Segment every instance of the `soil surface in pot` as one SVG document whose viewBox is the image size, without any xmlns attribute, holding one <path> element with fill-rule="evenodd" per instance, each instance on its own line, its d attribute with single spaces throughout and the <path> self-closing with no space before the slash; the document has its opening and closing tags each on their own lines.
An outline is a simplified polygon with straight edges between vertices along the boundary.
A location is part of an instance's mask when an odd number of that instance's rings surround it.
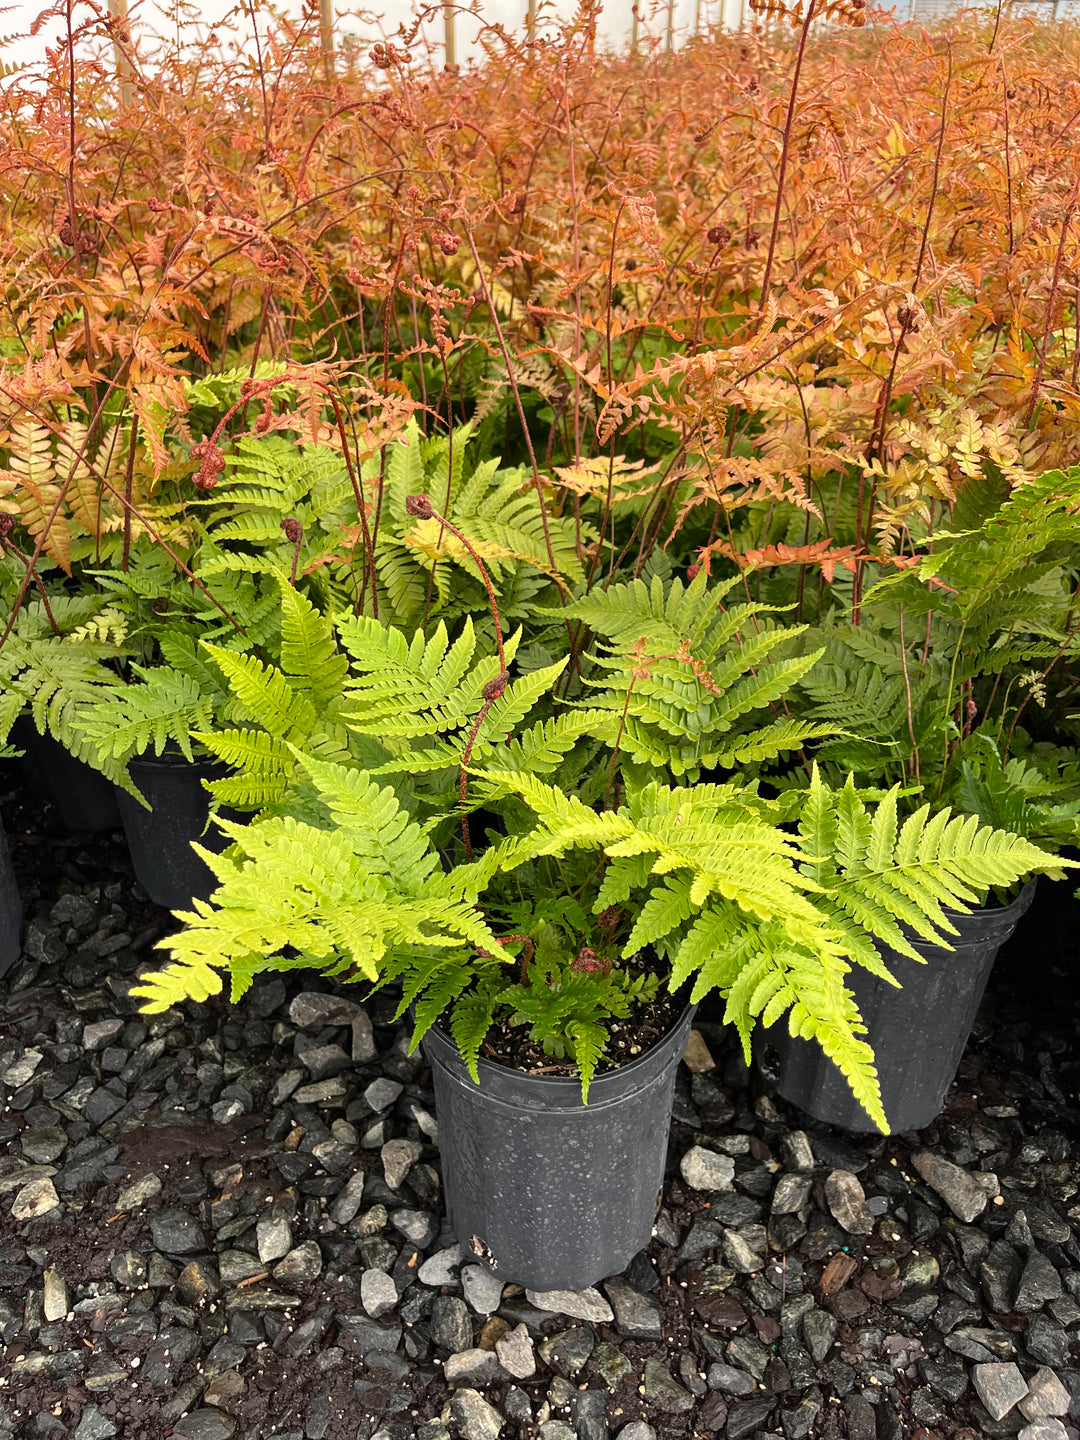
<svg viewBox="0 0 1080 1440">
<path fill-rule="evenodd" d="M 673 995 L 661 988 L 652 1004 L 636 1006 L 627 1020 L 613 1022 L 608 1028 L 609 1039 L 606 1051 L 597 1066 L 597 1073 L 603 1073 L 632 1063 L 652 1047 L 674 1027 L 688 1002 L 691 987 L 687 985 Z M 530 1040 L 528 1025 L 514 1026 L 504 1019 L 492 1027 L 481 1049 L 481 1055 L 494 1062 L 524 1072 L 557 1076 L 572 1076 L 578 1074 L 574 1063 L 545 1054 L 542 1044 Z M 655 968 L 649 958 L 643 955 L 622 964 L 634 980 Z"/>
</svg>

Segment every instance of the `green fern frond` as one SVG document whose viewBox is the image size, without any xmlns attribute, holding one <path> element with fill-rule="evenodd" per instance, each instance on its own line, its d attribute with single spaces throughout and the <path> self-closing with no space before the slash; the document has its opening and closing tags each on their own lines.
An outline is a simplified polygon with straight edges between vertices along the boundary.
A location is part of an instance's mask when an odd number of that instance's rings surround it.
<svg viewBox="0 0 1080 1440">
<path fill-rule="evenodd" d="M 451 1034 L 460 1051 L 473 1082 L 479 1084 L 478 1060 L 480 1048 L 493 1022 L 499 991 L 495 982 L 487 982 L 458 1000 L 451 1013 L 450 1024 Z"/>
</svg>

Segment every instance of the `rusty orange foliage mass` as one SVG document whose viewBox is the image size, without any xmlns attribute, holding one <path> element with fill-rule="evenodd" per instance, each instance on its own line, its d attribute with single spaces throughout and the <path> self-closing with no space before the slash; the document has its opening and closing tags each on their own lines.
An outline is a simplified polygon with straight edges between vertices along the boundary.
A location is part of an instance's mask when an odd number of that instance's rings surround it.
<svg viewBox="0 0 1080 1440">
<path fill-rule="evenodd" d="M 0 123 L 0 336 L 0 501 L 53 562 L 69 567 L 75 540 L 171 514 L 207 463 L 193 384 L 220 371 L 275 380 L 236 408 L 216 444 L 247 431 L 278 430 L 371 457 L 418 411 L 428 434 L 504 404 L 548 493 L 603 508 L 603 522 L 628 505 L 639 557 L 686 534 L 694 551 L 757 567 L 818 565 L 825 581 L 863 568 L 909 554 L 971 480 L 991 473 L 1008 481 L 1080 460 L 1080 27 L 971 15 L 930 30 L 868 18 L 859 0 L 803 8 L 762 0 L 751 30 L 698 38 L 676 53 L 600 54 L 588 4 L 556 38 L 529 49 L 491 27 L 479 69 L 438 71 L 408 33 L 366 55 L 346 51 L 327 78 L 312 18 L 294 27 L 255 8 L 262 64 L 220 42 L 132 61 L 130 104 L 119 102 L 98 11 L 76 12 L 71 45 L 49 54 L 43 84 L 9 75 Z"/>
</svg>

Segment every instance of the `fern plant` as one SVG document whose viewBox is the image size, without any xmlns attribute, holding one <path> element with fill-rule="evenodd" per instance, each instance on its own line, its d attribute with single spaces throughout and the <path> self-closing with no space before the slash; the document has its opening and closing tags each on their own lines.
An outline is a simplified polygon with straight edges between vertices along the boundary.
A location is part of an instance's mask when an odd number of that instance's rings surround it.
<svg viewBox="0 0 1080 1440">
<path fill-rule="evenodd" d="M 913 569 L 881 583 L 864 597 L 862 625 L 833 620 L 813 635 L 825 655 L 801 680 L 791 708 L 802 718 L 846 725 L 850 734 L 822 744 L 817 757 L 833 778 L 853 769 L 866 781 L 904 786 L 910 807 L 924 798 L 1029 836 L 1053 851 L 1080 839 L 1080 751 L 1042 738 L 1068 730 L 1067 701 L 1077 688 L 1073 670 L 1080 651 L 1080 599 L 1076 558 L 1080 541 L 1080 467 L 1065 472 L 1055 471 L 1019 485 L 1005 500 L 992 482 L 971 481 L 953 513 L 954 530 L 934 536 L 933 547 Z"/>
<path fill-rule="evenodd" d="M 686 784 L 701 756 L 726 755 L 704 729 L 641 718 L 652 727 L 646 762 L 623 746 L 628 689 L 608 647 L 610 686 L 592 685 L 590 708 L 560 705 L 553 692 L 565 665 L 515 675 L 515 637 L 496 655 L 479 654 L 470 622 L 454 640 L 441 622 L 427 636 L 348 616 L 335 629 L 352 662 L 347 675 L 327 623 L 283 585 L 297 627 L 279 671 L 245 657 L 217 655 L 236 702 L 261 728 L 205 741 L 241 764 L 239 783 L 271 803 L 249 824 L 222 823 L 232 845 L 220 857 L 202 852 L 220 880 L 213 899 L 182 915 L 186 928 L 166 942 L 172 962 L 143 978 L 137 992 L 148 1011 L 219 992 L 227 969 L 236 1000 L 260 970 L 314 967 L 336 978 L 402 986 L 398 1014 L 413 1009 L 413 1044 L 443 1016 L 473 1075 L 492 1026 L 523 1027 L 535 1043 L 577 1065 L 585 1095 L 606 1054 L 611 1023 L 647 1001 L 657 982 L 697 1000 L 716 989 L 747 1047 L 753 1027 L 787 1016 L 792 1031 L 821 1043 L 879 1126 L 885 1126 L 870 1047 L 845 978 L 854 962 L 890 980 L 877 945 L 914 953 L 902 926 L 947 945 L 953 929 L 944 907 L 967 909 L 995 885 L 1056 865 L 1044 852 L 1015 835 L 923 809 L 899 824 L 897 787 L 874 799 L 811 772 L 796 828 L 791 795 L 767 799 L 755 778 Z M 698 583 L 651 593 L 653 644 L 681 622 L 717 672 L 726 664 L 719 602 Z M 728 670 L 734 701 L 705 686 L 724 736 L 781 688 L 769 649 L 754 667 Z M 609 597 L 613 615 L 626 609 L 627 595 Z M 485 836 L 467 827 L 481 807 Z M 614 629 L 596 606 L 589 623 Z M 736 743 L 757 744 L 748 728 Z"/>
</svg>

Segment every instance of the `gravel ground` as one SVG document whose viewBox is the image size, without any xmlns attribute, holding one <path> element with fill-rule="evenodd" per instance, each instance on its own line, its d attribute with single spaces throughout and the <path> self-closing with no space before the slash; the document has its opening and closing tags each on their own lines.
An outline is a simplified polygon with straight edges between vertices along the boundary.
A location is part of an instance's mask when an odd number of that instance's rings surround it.
<svg viewBox="0 0 1080 1440">
<path fill-rule="evenodd" d="M 708 1005 L 699 1014 L 699 1032 L 717 1067 L 698 1073 L 680 1067 L 664 1202 L 652 1243 L 622 1276 L 580 1296 L 533 1297 L 464 1260 L 442 1221 L 437 1133 L 428 1075 L 383 996 L 367 1011 L 304 974 L 262 979 L 236 1008 L 216 1001 L 141 1019 L 128 991 L 169 921 L 134 885 L 121 836 L 71 836 L 19 789 L 12 767 L 2 767 L 0 799 L 27 907 L 26 954 L 0 983 L 0 1436 L 330 1440 L 647 1440 L 708 1435 L 805 1437 L 1078 1440 L 1080 1419 L 1080 1074 L 1077 909 L 1048 886 L 1001 962 L 944 1116 L 921 1135 L 853 1137 L 810 1123 L 747 1073 Z"/>
</svg>

